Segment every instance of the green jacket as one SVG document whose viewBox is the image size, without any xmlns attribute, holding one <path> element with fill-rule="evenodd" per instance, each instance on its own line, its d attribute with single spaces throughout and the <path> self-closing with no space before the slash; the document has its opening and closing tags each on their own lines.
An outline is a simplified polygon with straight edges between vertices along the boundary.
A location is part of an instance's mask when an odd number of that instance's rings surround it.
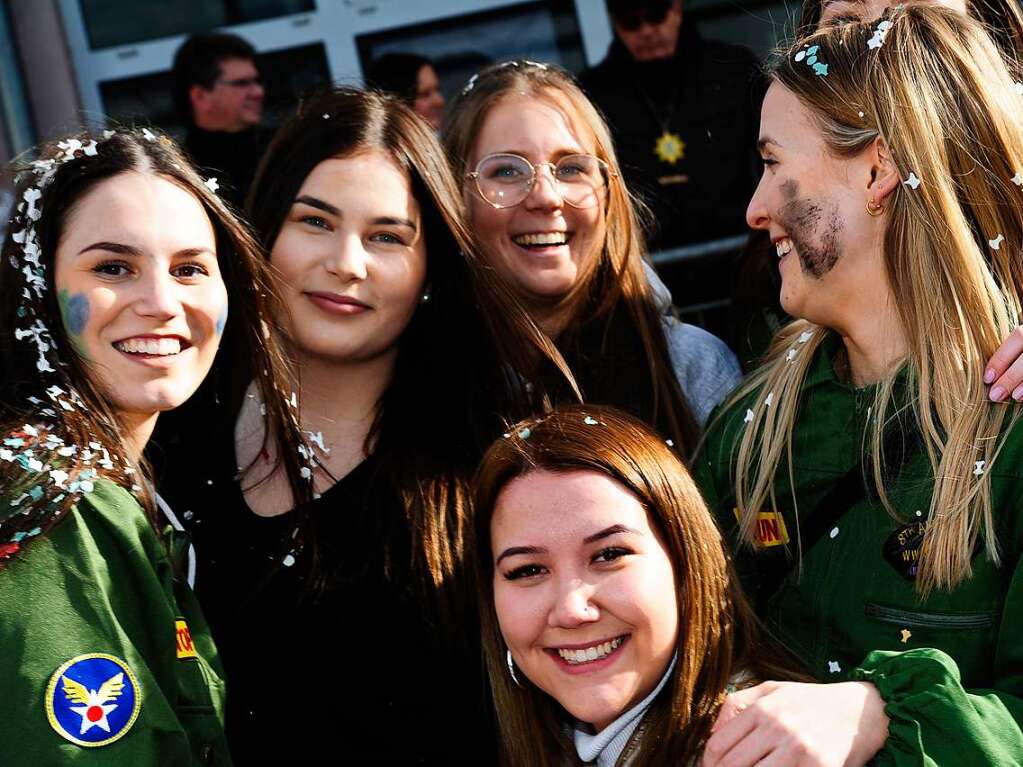
<svg viewBox="0 0 1023 767">
<path fill-rule="evenodd" d="M 800 559 L 787 462 L 784 456 L 774 485 L 782 520 L 761 512 L 758 528 L 764 546 L 736 548 L 736 565 L 748 590 L 757 595 L 758 611 L 770 629 L 821 682 L 867 680 L 878 686 L 891 721 L 888 742 L 875 761 L 882 765 L 1023 765 L 1023 571 L 1020 567 L 1023 527 L 1023 430 L 1014 428 L 989 472 L 1002 564 L 996 568 L 981 549 L 973 558 L 973 575 L 951 591 L 937 591 L 922 600 L 914 588 L 915 547 L 929 507 L 933 476 L 922 448 L 911 446 L 900 474 L 889 486 L 890 499 L 903 521 L 896 521 L 861 481 L 845 514 Z M 833 333 L 820 346 L 803 383 L 792 448 L 798 515 L 803 520 L 839 479 L 861 465 L 864 450 L 863 433 L 874 393 L 856 390 L 836 377 L 832 362 L 841 342 Z M 695 477 L 730 541 L 737 544 L 733 483 L 733 454 L 745 425 L 744 418 L 756 394 L 718 410 L 694 469 Z M 786 549 L 796 560 L 779 587 L 768 595 L 757 592 L 773 557 L 785 556 Z"/>
<path fill-rule="evenodd" d="M 222 715 L 224 688 L 216 650 L 190 588 L 175 579 L 166 550 L 133 496 L 115 484 L 102 479 L 46 537 L 32 541 L 0 568 L 0 765 L 88 764 L 103 765 L 229 765 Z M 0 501 L 0 512 L 6 512 L 9 501 Z"/>
</svg>

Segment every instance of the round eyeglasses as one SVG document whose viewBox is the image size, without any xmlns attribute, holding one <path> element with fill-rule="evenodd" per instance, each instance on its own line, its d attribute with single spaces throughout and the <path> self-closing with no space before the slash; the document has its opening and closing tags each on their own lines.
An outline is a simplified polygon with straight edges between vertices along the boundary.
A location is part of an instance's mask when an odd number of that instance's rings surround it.
<svg viewBox="0 0 1023 767">
<path fill-rule="evenodd" d="M 466 177 L 474 180 L 477 192 L 482 199 L 493 207 L 499 209 L 513 207 L 524 201 L 536 183 L 540 170 L 547 169 L 550 173 L 554 188 L 566 203 L 577 208 L 589 208 L 598 206 L 611 174 L 604 160 L 585 154 L 564 155 L 556 163 L 546 162 L 533 164 L 519 155 L 502 153 L 487 156 L 478 163 L 475 171 L 467 173 Z"/>
</svg>

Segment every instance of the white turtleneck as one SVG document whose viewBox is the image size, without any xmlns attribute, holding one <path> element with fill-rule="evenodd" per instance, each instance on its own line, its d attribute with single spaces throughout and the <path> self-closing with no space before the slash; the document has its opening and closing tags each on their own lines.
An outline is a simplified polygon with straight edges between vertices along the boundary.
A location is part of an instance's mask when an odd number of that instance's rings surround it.
<svg viewBox="0 0 1023 767">
<path fill-rule="evenodd" d="M 594 763 L 599 767 L 613 767 L 651 704 L 666 684 L 676 664 L 677 658 L 676 654 L 657 685 L 643 700 L 622 714 L 609 725 L 596 734 L 591 734 L 581 729 L 582 723 L 576 723 L 573 729 L 573 737 L 578 756 L 585 763 Z"/>
</svg>

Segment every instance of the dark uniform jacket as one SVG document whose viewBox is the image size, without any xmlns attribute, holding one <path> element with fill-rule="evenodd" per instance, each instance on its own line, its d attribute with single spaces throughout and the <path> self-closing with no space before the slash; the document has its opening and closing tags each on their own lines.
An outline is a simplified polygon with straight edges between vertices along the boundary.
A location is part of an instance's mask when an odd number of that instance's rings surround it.
<svg viewBox="0 0 1023 767">
<path fill-rule="evenodd" d="M 668 61 L 635 62 L 620 40 L 614 40 L 604 61 L 580 75 L 580 83 L 608 121 L 629 189 L 639 194 L 652 209 L 657 227 L 650 249 L 655 249 L 746 233 L 745 210 L 759 177 L 756 150 L 762 84 L 757 59 L 749 50 L 735 45 L 702 39 L 691 21 L 682 25 L 676 55 Z M 673 162 L 659 157 L 654 147 L 666 129 L 683 141 L 682 154 Z"/>
<path fill-rule="evenodd" d="M 886 488 L 899 519 L 895 519 L 862 481 L 845 497 L 836 501 L 828 492 L 852 471 L 860 473 L 865 450 L 863 438 L 875 397 L 872 389 L 857 389 L 837 377 L 832 363 L 842 341 L 831 331 L 818 348 L 801 388 L 799 409 L 792 437 L 794 488 L 790 483 L 787 461 L 783 458 L 774 485 L 780 515 L 764 508 L 758 513 L 757 548 L 737 547 L 737 567 L 748 589 L 759 596 L 759 615 L 821 682 L 861 680 L 876 684 L 891 719 L 888 741 L 875 762 L 884 765 L 1023 765 L 1023 568 L 1019 565 L 1023 539 L 1023 430 L 1013 425 L 992 466 L 963 466 L 963 472 L 988 471 L 1001 563 L 996 566 L 981 546 L 974 556 L 971 575 L 952 590 L 935 590 L 924 599 L 914 587 L 917 561 L 927 522 L 934 477 L 926 454 L 910 433 L 893 454 L 906 456 Z M 697 481 L 734 545 L 737 541 L 732 482 L 734 452 L 759 392 L 754 392 L 713 415 L 707 441 L 694 466 Z M 799 545 L 824 499 L 847 510 L 829 521 L 813 545 Z M 765 575 L 786 550 L 796 558 L 771 589 L 764 586 Z M 977 407 L 1006 407 L 978 402 Z"/>
</svg>

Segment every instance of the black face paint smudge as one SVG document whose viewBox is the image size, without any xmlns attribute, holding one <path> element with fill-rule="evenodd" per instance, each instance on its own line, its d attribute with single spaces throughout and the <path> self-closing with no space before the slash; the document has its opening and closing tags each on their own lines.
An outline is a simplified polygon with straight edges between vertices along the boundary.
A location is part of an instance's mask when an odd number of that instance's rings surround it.
<svg viewBox="0 0 1023 767">
<path fill-rule="evenodd" d="M 789 180 L 780 185 L 786 201 L 779 213 L 778 223 L 784 228 L 799 256 L 803 271 L 818 279 L 834 267 L 841 255 L 839 247 L 840 236 L 843 230 L 843 224 L 836 205 L 827 211 L 819 204 L 809 198 L 799 198 L 799 189 L 797 181 Z"/>
</svg>

